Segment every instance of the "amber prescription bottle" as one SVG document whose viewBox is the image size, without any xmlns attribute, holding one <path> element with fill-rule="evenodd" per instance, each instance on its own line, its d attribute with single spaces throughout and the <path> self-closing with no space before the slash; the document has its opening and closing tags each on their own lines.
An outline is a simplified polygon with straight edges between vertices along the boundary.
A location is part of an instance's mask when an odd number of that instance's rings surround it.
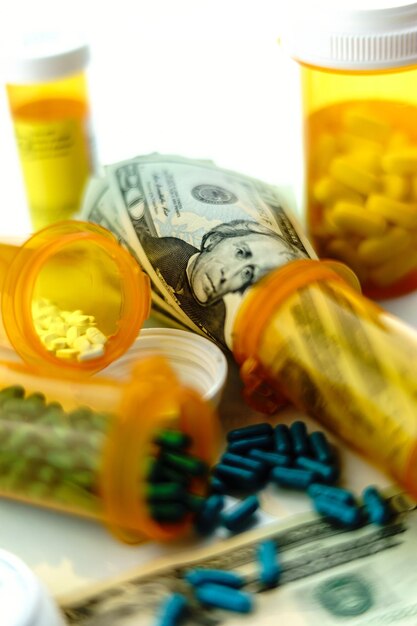
<svg viewBox="0 0 417 626">
<path fill-rule="evenodd" d="M 320 257 L 338 259 L 348 264 L 358 275 L 365 294 L 376 299 L 399 296 L 417 288 L 417 89 L 417 3 L 395 7 L 393 1 L 388 8 L 343 11 L 337 2 L 320 12 L 316 6 L 306 7 L 292 21 L 282 41 L 290 55 L 300 63 L 304 126 L 305 160 L 305 208 L 310 240 Z"/>
<path fill-rule="evenodd" d="M 190 512 L 177 522 L 154 519 L 148 500 L 150 467 L 157 451 L 155 439 L 162 431 L 175 431 L 187 436 L 191 443 L 188 453 L 208 466 L 214 462 L 218 444 L 218 426 L 214 411 L 195 391 L 181 384 L 165 360 L 158 356 L 136 361 L 128 379 L 116 381 L 102 375 L 81 380 L 38 375 L 25 365 L 0 362 L 0 468 L 0 495 L 102 521 L 124 542 L 136 542 L 145 538 L 167 541 L 191 530 L 193 516 Z M 194 477 L 188 488 L 195 495 L 205 496 L 208 480 L 206 475 Z"/>
<path fill-rule="evenodd" d="M 75 220 L 59 222 L 37 232 L 22 245 L 0 244 L 0 282 L 2 325 L 0 329 L 0 342 L 7 346 L 7 339 L 23 360 L 45 374 L 59 371 L 69 376 L 84 376 L 101 370 L 123 354 L 136 338 L 149 313 L 150 303 L 150 291 L 149 280 L 135 260 L 117 241 L 109 231 L 97 225 Z"/>
<path fill-rule="evenodd" d="M 233 330 L 233 353 L 249 386 L 256 392 L 255 377 L 264 395 L 264 402 L 257 403 L 260 410 L 273 412 L 285 396 L 297 407 L 313 416 L 393 477 L 417 498 L 417 383 L 415 372 L 417 349 L 417 333 L 358 292 L 324 261 L 298 260 L 270 273 L 249 291 L 238 311 Z"/>
<path fill-rule="evenodd" d="M 28 201 L 31 219 L 34 229 L 39 229 L 53 222 L 70 218 L 79 209 L 85 185 L 93 167 L 90 137 L 90 117 L 85 70 L 89 54 L 88 46 L 59 33 L 35 33 L 12 45 L 4 64 L 9 102 Z"/>
</svg>

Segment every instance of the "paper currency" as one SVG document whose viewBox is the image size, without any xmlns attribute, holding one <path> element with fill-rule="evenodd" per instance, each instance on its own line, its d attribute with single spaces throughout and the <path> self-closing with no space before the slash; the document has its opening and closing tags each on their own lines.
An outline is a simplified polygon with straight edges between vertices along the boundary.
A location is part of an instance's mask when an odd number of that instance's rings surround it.
<svg viewBox="0 0 417 626">
<path fill-rule="evenodd" d="M 207 161 L 197 161 L 174 156 L 150 155 L 107 166 L 103 180 L 92 179 L 86 194 L 81 214 L 82 219 L 100 223 L 114 232 L 129 247 L 151 279 L 155 295 L 154 306 L 186 327 L 206 335 L 222 346 L 231 346 L 231 331 L 234 317 L 245 292 L 266 273 L 297 258 L 316 257 L 294 217 L 283 204 L 278 188 L 246 176 L 219 168 Z"/>
<path fill-rule="evenodd" d="M 389 502 L 397 513 L 387 526 L 367 525 L 351 532 L 341 529 L 312 514 L 293 517 L 287 524 L 271 524 L 229 539 L 220 540 L 210 547 L 184 550 L 181 560 L 173 559 L 132 572 L 121 578 L 106 583 L 77 597 L 62 599 L 61 604 L 69 624 L 81 626 L 148 626 L 156 623 L 158 609 L 171 592 L 182 592 L 189 600 L 189 614 L 183 624 L 198 626 L 232 626 L 249 623 L 253 626 L 328 626 L 351 624 L 355 626 L 379 626 L 387 624 L 414 626 L 417 622 L 417 570 L 414 557 L 417 553 L 417 507 L 405 494 L 393 493 Z M 255 612 L 247 616 L 237 615 L 223 610 L 204 607 L 195 600 L 191 589 L 183 578 L 186 570 L 194 567 L 221 568 L 238 572 L 246 577 L 248 583 L 245 589 L 255 594 Z M 259 582 L 256 554 L 258 542 L 265 538 L 273 539 L 278 547 L 283 570 L 279 586 L 272 589 L 261 589 Z"/>
</svg>

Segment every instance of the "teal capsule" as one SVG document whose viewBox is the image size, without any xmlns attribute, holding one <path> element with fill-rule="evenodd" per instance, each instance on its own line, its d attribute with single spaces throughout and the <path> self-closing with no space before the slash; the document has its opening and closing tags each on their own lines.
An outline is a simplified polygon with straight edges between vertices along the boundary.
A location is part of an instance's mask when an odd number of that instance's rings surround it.
<svg viewBox="0 0 417 626">
<path fill-rule="evenodd" d="M 292 446 L 293 451 L 296 456 L 304 456 L 308 455 L 309 451 L 309 447 L 308 438 L 306 424 L 299 419 L 291 424 L 289 429 Z"/>
<path fill-rule="evenodd" d="M 206 463 L 197 457 L 185 454 L 164 451 L 161 457 L 162 462 L 172 468 L 181 472 L 184 472 L 192 476 L 202 476 L 208 472 L 208 467 Z"/>
<path fill-rule="evenodd" d="M 271 540 L 264 540 L 259 543 L 257 549 L 257 558 L 260 570 L 259 577 L 261 585 L 268 587 L 273 587 L 277 585 L 282 573 L 282 568 L 279 562 L 278 553 L 275 541 Z"/>
<path fill-rule="evenodd" d="M 246 578 L 239 574 L 234 572 L 220 569 L 200 568 L 195 568 L 185 573 L 185 580 L 194 587 L 208 583 L 213 583 L 235 588 L 241 588 L 247 583 Z"/>
<path fill-rule="evenodd" d="M 257 490 L 259 486 L 259 478 L 257 472 L 251 470 L 222 463 L 219 464 L 214 467 L 214 473 L 215 477 L 220 479 L 226 486 L 226 488 L 247 491 Z"/>
<path fill-rule="evenodd" d="M 224 506 L 224 496 L 221 494 L 211 494 L 206 500 L 201 508 L 196 515 L 194 524 L 197 531 L 201 534 L 208 534 L 214 531 L 214 530 L 219 524 L 221 512 Z"/>
<path fill-rule="evenodd" d="M 317 474 L 310 470 L 282 467 L 275 466 L 271 471 L 270 478 L 281 486 L 290 487 L 297 489 L 306 489 L 312 483 L 317 481 Z"/>
<path fill-rule="evenodd" d="M 295 463 L 299 468 L 310 470 L 316 473 L 319 478 L 326 482 L 332 483 L 336 481 L 339 475 L 338 468 L 332 465 L 328 465 L 316 460 L 309 457 L 302 456 L 298 456 L 295 461 Z"/>
<path fill-rule="evenodd" d="M 148 483 L 146 490 L 146 497 L 150 502 L 154 502 L 170 500 L 185 500 L 187 493 L 183 485 L 173 482 L 167 482 L 165 483 Z"/>
<path fill-rule="evenodd" d="M 346 489 L 340 487 L 332 486 L 321 483 L 313 483 L 307 487 L 307 491 L 310 497 L 314 498 L 320 495 L 325 496 L 329 498 L 345 504 L 355 504 L 355 498 L 352 492 Z"/>
<path fill-rule="evenodd" d="M 368 486 L 363 492 L 362 496 L 368 518 L 371 523 L 382 525 L 387 523 L 392 516 L 392 512 L 387 501 L 383 497 L 377 488 L 373 486 Z"/>
<path fill-rule="evenodd" d="M 322 495 L 319 495 L 313 499 L 313 506 L 317 512 L 340 524 L 340 525 L 352 528 L 357 527 L 362 521 L 361 511 L 357 506 L 344 503 Z"/>
<path fill-rule="evenodd" d="M 267 422 L 262 423 L 250 425 L 229 431 L 227 434 L 227 441 L 230 442 L 243 439 L 247 439 L 259 436 L 268 435 L 272 435 L 273 431 L 273 427 Z"/>
<path fill-rule="evenodd" d="M 274 450 L 278 453 L 287 456 L 291 456 L 293 452 L 291 439 L 289 429 L 286 425 L 280 424 L 275 427 L 273 436 L 274 442 Z"/>
<path fill-rule="evenodd" d="M 187 599 L 181 594 L 177 593 L 173 593 L 164 602 L 159 612 L 156 626 L 176 626 L 181 622 L 187 611 Z"/>
<path fill-rule="evenodd" d="M 244 439 L 240 439 L 230 442 L 227 448 L 227 452 L 238 454 L 241 454 L 253 449 L 271 449 L 273 444 L 272 438 L 270 434 L 266 435 L 261 435 L 254 437 Z"/>
<path fill-rule="evenodd" d="M 259 509 L 259 501 L 257 495 L 251 495 L 230 510 L 223 513 L 221 519 L 224 526 L 229 530 L 233 532 L 237 532 L 247 528 L 249 526 L 254 523 L 255 519 L 254 513 Z"/>
<path fill-rule="evenodd" d="M 229 452 L 227 452 L 221 457 L 220 462 L 221 464 L 232 465 L 232 466 L 244 468 L 254 472 L 260 475 L 265 471 L 265 465 L 260 460 L 246 456 L 234 454 Z"/>
<path fill-rule="evenodd" d="M 195 596 L 202 604 L 235 612 L 242 613 L 250 613 L 253 609 L 253 598 L 251 594 L 223 585 L 211 583 L 206 583 L 195 588 Z"/>
<path fill-rule="evenodd" d="M 261 461 L 265 463 L 268 467 L 281 466 L 287 466 L 291 465 L 292 461 L 292 456 L 256 449 L 249 452 L 249 456 Z"/>
<path fill-rule="evenodd" d="M 320 431 L 313 431 L 309 436 L 309 445 L 312 452 L 315 458 L 319 461 L 323 463 L 327 464 L 331 463 L 334 459 L 332 450 L 330 445 L 324 433 Z"/>
</svg>

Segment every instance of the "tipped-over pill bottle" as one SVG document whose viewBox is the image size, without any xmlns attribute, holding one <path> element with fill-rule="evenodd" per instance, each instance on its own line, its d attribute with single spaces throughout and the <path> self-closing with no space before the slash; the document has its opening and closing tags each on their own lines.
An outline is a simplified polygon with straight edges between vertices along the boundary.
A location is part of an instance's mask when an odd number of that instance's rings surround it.
<svg viewBox="0 0 417 626">
<path fill-rule="evenodd" d="M 149 280 L 131 254 L 123 248 L 109 231 L 98 225 L 72 220 L 56 223 L 38 231 L 20 246 L 3 243 L 0 247 L 0 282 L 2 330 L 0 340 L 6 347 L 10 343 L 23 360 L 38 370 L 47 373 L 58 371 L 75 376 L 92 374 L 107 366 L 124 353 L 134 341 L 149 313 L 150 303 L 150 291 Z"/>
<path fill-rule="evenodd" d="M 400 6 L 395 0 L 379 3 L 383 8 L 366 9 L 366 0 L 360 9 L 342 10 L 337 2 L 320 9 L 314 4 L 304 7 L 292 21 L 281 41 L 291 56 L 300 63 L 305 149 L 305 210 L 310 239 L 320 258 L 335 258 L 348 264 L 358 275 L 365 294 L 376 299 L 393 297 L 413 291 L 417 286 L 417 89 L 417 3 Z"/>
<path fill-rule="evenodd" d="M 379 466 L 417 497 L 417 380 L 415 374 L 417 347 L 417 333 L 364 296 L 344 280 L 343 276 L 324 261 L 297 260 L 271 273 L 255 285 L 245 297 L 235 319 L 233 333 L 233 351 L 247 386 L 247 394 L 260 410 L 274 412 L 284 396 L 300 409 L 310 414 Z"/>
<path fill-rule="evenodd" d="M 88 45 L 67 35 L 55 33 L 32 33 L 11 44 L 4 61 L 4 71 L 9 103 L 28 202 L 31 220 L 35 230 L 60 220 L 69 219 L 79 210 L 85 185 L 93 167 L 90 134 L 90 113 L 85 70 L 89 55 Z"/>
<path fill-rule="evenodd" d="M 195 510 L 204 500 L 208 487 L 208 470 L 218 451 L 218 422 L 213 408 L 195 391 L 180 383 L 164 357 L 146 357 L 135 363 L 129 377 L 116 381 L 102 375 L 79 380 L 37 374 L 24 364 L 0 363 L 0 495 L 6 497 L 102 521 L 121 540 L 132 543 L 148 538 L 163 541 L 173 539 L 191 531 Z"/>
</svg>

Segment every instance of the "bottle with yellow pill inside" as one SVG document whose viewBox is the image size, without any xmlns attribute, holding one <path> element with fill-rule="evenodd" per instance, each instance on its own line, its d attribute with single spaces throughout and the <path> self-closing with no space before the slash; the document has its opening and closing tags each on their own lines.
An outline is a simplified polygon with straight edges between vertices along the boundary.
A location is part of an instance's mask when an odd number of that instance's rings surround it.
<svg viewBox="0 0 417 626">
<path fill-rule="evenodd" d="M 365 0 L 357 8 L 351 1 L 346 10 L 338 3 L 328 3 L 321 8 L 305 6 L 291 21 L 282 42 L 288 53 L 300 63 L 303 108 L 305 157 L 305 214 L 310 239 L 320 258 L 333 258 L 345 262 L 357 273 L 365 294 L 376 299 L 395 297 L 417 289 L 417 89 L 417 3 L 400 6 L 395 0 L 373 3 L 369 10 Z"/>
<path fill-rule="evenodd" d="M 79 209 L 86 182 L 93 169 L 93 161 L 90 131 L 90 111 L 85 70 L 89 56 L 89 49 L 86 43 L 64 33 L 48 32 L 28 34 L 13 40 L 3 55 L 4 76 L 32 224 L 35 231 L 54 222 L 72 217 Z"/>
</svg>

